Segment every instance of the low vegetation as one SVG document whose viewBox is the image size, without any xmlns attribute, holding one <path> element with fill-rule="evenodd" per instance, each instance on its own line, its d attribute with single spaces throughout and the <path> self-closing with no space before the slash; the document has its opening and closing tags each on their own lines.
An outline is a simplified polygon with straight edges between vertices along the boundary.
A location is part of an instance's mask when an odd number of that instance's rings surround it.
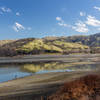
<svg viewBox="0 0 100 100">
<path fill-rule="evenodd" d="M 74 81 L 65 83 L 64 86 L 63 86 L 54 94 L 50 96 L 45 99 L 44 98 L 41 100 L 100 100 L 100 76 L 96 75 L 90 75 L 83 77 Z"/>
</svg>

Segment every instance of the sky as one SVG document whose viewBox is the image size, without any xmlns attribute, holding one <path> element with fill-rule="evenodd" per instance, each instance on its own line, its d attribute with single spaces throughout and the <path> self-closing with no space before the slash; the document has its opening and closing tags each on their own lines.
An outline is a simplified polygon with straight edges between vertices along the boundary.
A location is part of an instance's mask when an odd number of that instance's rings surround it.
<svg viewBox="0 0 100 100">
<path fill-rule="evenodd" d="M 63 36 L 82 35 L 87 35 L 94 34 L 100 32 L 100 0 L 0 0 L 0 40 L 9 39 L 27 38 L 32 37 L 40 38 L 48 36 Z"/>
</svg>

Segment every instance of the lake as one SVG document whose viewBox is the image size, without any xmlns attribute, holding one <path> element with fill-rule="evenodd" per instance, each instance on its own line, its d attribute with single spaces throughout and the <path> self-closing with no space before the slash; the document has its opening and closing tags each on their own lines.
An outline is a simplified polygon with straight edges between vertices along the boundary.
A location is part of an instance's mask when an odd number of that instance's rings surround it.
<svg viewBox="0 0 100 100">
<path fill-rule="evenodd" d="M 17 64 L 19 63 L 9 64 L 1 64 L 0 67 L 0 82 L 3 82 L 11 80 L 18 78 L 19 78 L 32 75 L 37 74 L 41 74 L 53 72 L 65 72 L 80 71 L 93 71 L 91 70 L 95 71 L 99 69 L 100 69 L 100 65 L 99 60 L 98 61 L 96 57 L 96 60 L 94 56 L 92 60 L 91 57 L 86 59 L 84 58 L 86 57 L 79 57 L 77 58 L 70 57 L 68 58 L 67 59 L 63 61 L 64 60 L 58 61 L 51 61 L 41 62 L 25 63 Z"/>
</svg>

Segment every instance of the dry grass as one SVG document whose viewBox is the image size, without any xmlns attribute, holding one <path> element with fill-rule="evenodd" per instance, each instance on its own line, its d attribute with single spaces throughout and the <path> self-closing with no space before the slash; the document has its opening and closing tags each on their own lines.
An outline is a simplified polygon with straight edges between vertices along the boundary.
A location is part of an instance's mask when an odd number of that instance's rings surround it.
<svg viewBox="0 0 100 100">
<path fill-rule="evenodd" d="M 100 100 L 100 76 L 96 75 L 89 75 L 84 77 L 83 77 L 77 80 L 71 82 L 65 83 L 63 87 L 61 87 L 61 89 L 54 94 L 50 96 L 49 96 L 47 100 Z"/>
</svg>

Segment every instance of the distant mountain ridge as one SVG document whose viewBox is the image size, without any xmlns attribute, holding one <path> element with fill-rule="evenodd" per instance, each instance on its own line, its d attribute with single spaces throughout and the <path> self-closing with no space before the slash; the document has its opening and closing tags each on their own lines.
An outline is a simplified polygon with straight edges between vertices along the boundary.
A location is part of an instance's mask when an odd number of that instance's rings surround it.
<svg viewBox="0 0 100 100">
<path fill-rule="evenodd" d="M 59 53 L 63 54 L 76 53 L 100 53 L 100 33 L 97 33 L 97 34 L 86 36 L 77 36 L 61 37 L 47 37 L 39 39 L 37 38 L 30 38 L 15 40 L 0 40 L 0 56 L 14 56 L 18 55 L 35 54 L 44 54 Z"/>
<path fill-rule="evenodd" d="M 49 37 L 44 38 L 45 40 L 49 40 L 50 42 L 50 38 L 51 38 L 52 42 L 54 40 L 52 39 L 57 40 L 68 42 L 79 43 L 83 43 L 81 44 L 87 45 L 91 47 L 95 46 L 98 47 L 99 46 L 100 48 L 100 33 L 96 33 L 98 34 L 95 34 L 87 36 L 83 35 L 75 36 L 61 37 Z"/>
</svg>

